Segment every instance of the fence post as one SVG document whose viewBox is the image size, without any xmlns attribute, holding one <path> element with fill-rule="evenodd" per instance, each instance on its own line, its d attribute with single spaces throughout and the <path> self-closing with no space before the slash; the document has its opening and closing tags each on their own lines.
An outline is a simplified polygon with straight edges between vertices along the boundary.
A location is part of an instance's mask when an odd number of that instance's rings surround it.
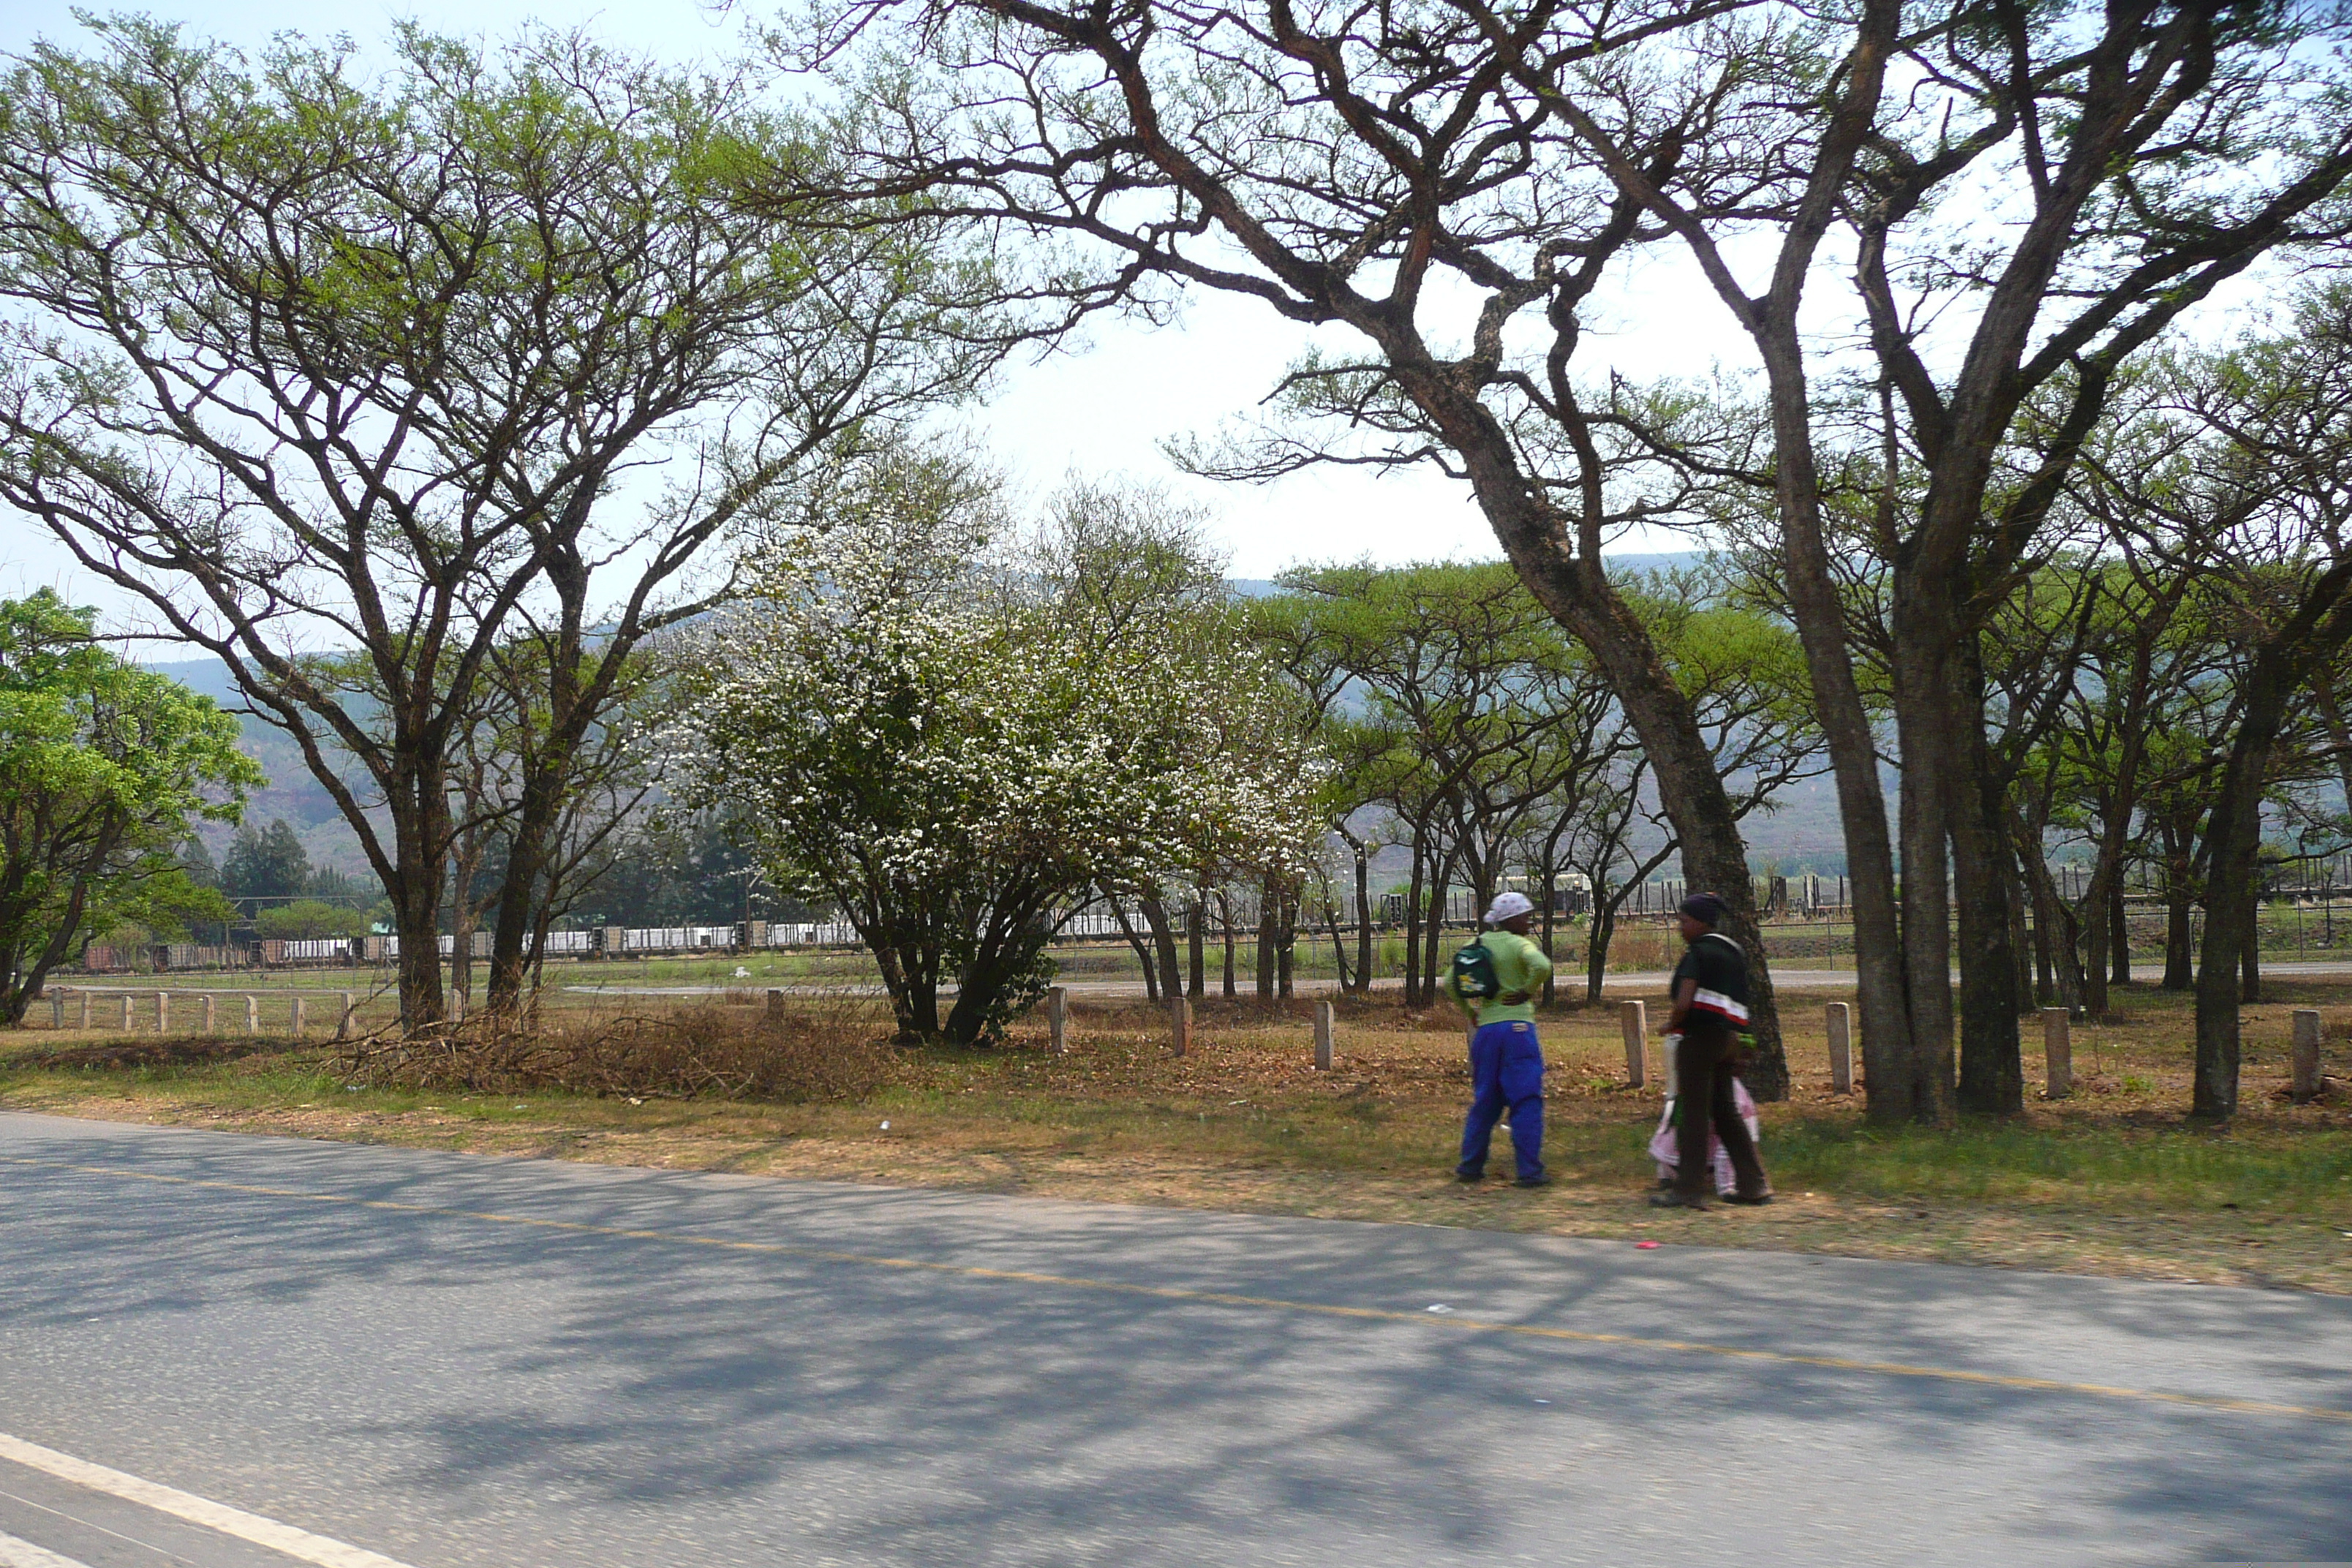
<svg viewBox="0 0 2352 1568">
<path fill-rule="evenodd" d="M 1842 1002 L 1827 1004 L 1826 1025 L 1830 1070 L 1832 1092 L 1851 1095 L 1853 1087 L 1850 1005 Z"/>
<path fill-rule="evenodd" d="M 127 992 L 121 996 L 121 1031 L 127 1033 L 132 1028 L 133 1010 L 133 1003 L 131 995 Z"/>
<path fill-rule="evenodd" d="M 79 993 L 79 1027 L 85 1031 L 91 1027 L 91 994 L 86 988 Z"/>
<path fill-rule="evenodd" d="M 61 994 L 53 993 L 50 998 L 52 1004 L 53 1018 L 52 1028 L 58 1030 L 63 1030 L 64 999 Z"/>
<path fill-rule="evenodd" d="M 215 998 L 207 992 L 201 999 L 202 1032 L 208 1037 L 215 1031 Z"/>
<path fill-rule="evenodd" d="M 156 994 L 157 1031 L 159 1035 L 169 1032 L 169 991 L 159 990 Z"/>
<path fill-rule="evenodd" d="M 353 993 L 346 991 L 340 994 L 340 1013 L 334 1038 L 338 1041 L 345 1040 L 350 1034 L 354 1008 L 354 999 Z"/>
<path fill-rule="evenodd" d="M 1171 1006 L 1174 1055 L 1182 1057 L 1188 1054 L 1192 1029 L 1192 1012 L 1189 999 L 1180 994 L 1173 998 Z"/>
<path fill-rule="evenodd" d="M 2321 1085 L 2319 1064 L 2322 1028 L 2320 1012 L 2311 1009 L 2297 1009 L 2293 1014 L 2292 1077 L 2291 1096 L 2296 1103 L 2307 1103 L 2318 1096 Z"/>
<path fill-rule="evenodd" d="M 1333 1069 L 1334 1060 L 1335 1005 L 1329 999 L 1317 1002 L 1314 1023 L 1315 1065 L 1318 1071 L 1329 1071 Z"/>
<path fill-rule="evenodd" d="M 2054 1100 L 2070 1097 L 2072 1089 L 2071 1026 L 2069 1011 L 2063 1006 L 2041 1009 L 2044 1029 L 2047 1086 L 2046 1098 Z"/>
<path fill-rule="evenodd" d="M 1643 1000 L 1621 1001 L 1618 1010 L 1630 1087 L 1643 1088 L 1647 1080 L 1646 1037 L 1647 1033 L 1646 1005 Z"/>
<path fill-rule="evenodd" d="M 765 1016 L 771 1022 L 779 1019 L 784 1013 L 785 993 L 782 988 L 766 988 L 765 993 Z"/>
<path fill-rule="evenodd" d="M 1066 1055 L 1068 1047 L 1067 1032 L 1067 987 L 1056 986 L 1048 989 L 1047 1012 L 1051 1051 L 1057 1055 Z"/>
<path fill-rule="evenodd" d="M 463 1024 L 466 1014 L 467 994 L 461 991 L 452 991 L 449 994 L 450 1005 L 448 1021 L 453 1024 Z"/>
<path fill-rule="evenodd" d="M 247 1031 L 248 1035 L 259 1035 L 258 1005 L 257 997 L 247 994 L 245 998 L 247 1016 Z"/>
<path fill-rule="evenodd" d="M 292 998 L 289 1026 L 289 1037 L 299 1041 L 304 1034 L 306 1024 L 306 998 L 299 994 Z"/>
</svg>

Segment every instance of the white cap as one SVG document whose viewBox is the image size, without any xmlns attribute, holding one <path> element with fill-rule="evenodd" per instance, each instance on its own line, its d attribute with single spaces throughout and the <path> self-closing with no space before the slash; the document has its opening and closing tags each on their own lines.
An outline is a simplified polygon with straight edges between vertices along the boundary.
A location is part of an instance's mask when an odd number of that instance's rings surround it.
<svg viewBox="0 0 2352 1568">
<path fill-rule="evenodd" d="M 1512 889 L 1499 893 L 1494 900 L 1485 917 L 1485 922 L 1491 926 L 1499 926 L 1505 921 L 1521 915 L 1531 913 L 1535 906 L 1525 894 Z"/>
</svg>

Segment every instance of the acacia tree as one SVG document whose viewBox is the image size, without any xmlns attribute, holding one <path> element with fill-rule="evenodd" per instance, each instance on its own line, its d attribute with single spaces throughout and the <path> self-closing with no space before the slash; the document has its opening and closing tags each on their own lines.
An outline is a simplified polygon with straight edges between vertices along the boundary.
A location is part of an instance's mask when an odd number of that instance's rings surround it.
<svg viewBox="0 0 2352 1568">
<path fill-rule="evenodd" d="M 1205 658 L 1167 631 L 1187 606 L 1141 604 L 1087 572 L 1065 578 L 1067 548 L 1004 549 L 1004 522 L 987 477 L 951 455 L 900 447 L 876 454 L 845 491 L 854 514 L 835 521 L 821 552 L 775 552 L 758 566 L 752 596 L 704 634 L 691 717 L 681 731 L 698 778 L 696 799 L 732 802 L 749 821 L 775 885 L 835 901 L 876 953 L 904 1038 L 989 1038 L 1040 993 L 1052 970 L 1045 943 L 1098 887 L 1161 886 L 1201 863 L 1203 854 L 1301 873 L 1310 855 L 1318 761 L 1301 746 L 1266 743 L 1297 731 L 1272 667 L 1228 647 Z M 940 994 L 951 979 L 958 994 L 942 1024 Z"/>
<path fill-rule="evenodd" d="M 192 884 L 179 856 L 196 821 L 236 822 L 247 792 L 267 783 L 257 765 L 237 751 L 236 721 L 210 701 L 166 678 L 129 665 L 96 642 L 94 611 L 71 607 L 46 588 L 25 600 L 0 602 L 0 1022 L 19 1025 L 53 969 L 79 956 L 92 939 L 127 920 L 170 927 L 187 918 L 225 919 L 229 910 L 218 892 Z"/>
<path fill-rule="evenodd" d="M 2014 1110 L 2020 1083 L 1999 767 L 1986 739 L 1982 632 L 2039 545 L 2050 507 L 2123 367 L 2177 321 L 2270 252 L 2331 243 L 2347 231 L 2340 186 L 2352 163 L 2352 110 L 2338 48 L 2347 25 L 2340 12 L 2204 1 L 2029 7 L 2000 0 L 1874 0 L 1802 22 L 1762 5 L 1654 12 L 1642 47 L 1601 53 L 1549 11 L 1509 12 L 1454 0 L 1638 211 L 1683 243 L 1754 347 L 1767 384 L 1773 460 L 1748 471 L 1774 495 L 1790 595 L 1832 745 L 1855 900 L 1864 1047 L 1874 1118 L 1942 1121 L 1955 1106 L 1949 970 L 1958 913 L 1964 1026 L 1973 1109 Z M 1862 382 L 1879 395 L 1880 494 L 1864 542 L 1889 568 L 1890 693 L 1903 766 L 1900 914 L 1874 730 L 1848 641 L 1826 475 L 1846 472 L 1812 384 L 1840 372 L 1835 339 L 1810 339 L 1799 321 L 1809 293 L 1836 280 L 1821 257 L 1834 229 L 1849 247 L 1846 304 L 1868 327 Z"/>
<path fill-rule="evenodd" d="M 2100 481 L 2121 488 L 2132 504 L 2116 513 L 2148 551 L 2177 565 L 2212 573 L 2237 654 L 2229 722 L 2216 737 L 2221 762 L 2205 815 L 2200 850 L 2206 917 L 2196 978 L 2197 1049 L 2192 1112 L 2216 1120 L 2234 1114 L 2239 1092 L 2240 970 L 2252 934 L 2259 889 L 2263 805 L 2290 762 L 2284 753 L 2298 697 L 2352 645 L 2352 290 L 2338 285 L 2301 300 L 2287 331 L 2249 338 L 2226 353 L 2181 360 L 2158 418 L 2189 458 L 2137 470 L 2102 469 Z"/>
<path fill-rule="evenodd" d="M 1078 311 L 1118 302 L 1153 312 L 1187 287 L 1238 293 L 1291 321 L 1346 327 L 1361 352 L 1298 367 L 1307 426 L 1248 453 L 1202 458 L 1219 474 L 1270 474 L 1307 461 L 1434 462 L 1466 483 L 1528 592 L 1593 654 L 1642 739 L 1694 885 L 1719 889 L 1732 908 L 1732 930 L 1756 952 L 1749 873 L 1734 809 L 1685 694 L 1602 565 L 1601 548 L 1629 523 L 1690 512 L 1710 480 L 1686 468 L 1653 466 L 1609 395 L 1591 396 L 1574 377 L 1589 304 L 1630 246 L 1654 237 L 1655 223 L 1587 156 L 1562 156 L 1567 131 L 1543 94 L 1513 73 L 1519 54 L 1538 40 L 1580 61 L 1630 48 L 1675 22 L 1720 11 L 1715 3 L 1572 12 L 1540 5 L 1489 40 L 1473 10 L 1437 3 L 1377 7 L 1055 4 L 1024 0 L 873 0 L 824 16 L 788 38 L 793 64 L 831 63 L 841 90 L 840 159 L 778 192 L 840 203 L 838 219 L 864 229 L 940 219 L 983 222 L 1036 242 L 1020 289 Z M 1778 1025 L 1767 983 L 1753 1014 L 1763 1048 L 1778 1051 Z"/>
<path fill-rule="evenodd" d="M 91 54 L 40 44 L 11 69 L 0 105 L 0 298 L 13 302 L 0 380 L 0 497 L 47 525 L 87 568 L 145 599 L 171 633 L 223 658 L 254 712 L 287 731 L 355 834 L 388 898 L 399 938 L 402 1018 L 420 1027 L 442 1016 L 438 937 L 452 834 L 450 761 L 495 650 L 525 635 L 544 647 L 544 728 L 506 828 L 491 995 L 512 1001 L 567 792 L 637 641 L 706 607 L 722 587 L 690 574 L 709 542 L 761 516 L 799 463 L 845 428 L 962 390 L 993 352 L 954 291 L 971 280 L 936 225 L 857 240 L 747 214 L 735 200 L 741 174 L 816 155 L 791 124 L 754 110 L 740 83 L 660 70 L 549 36 L 491 53 L 404 29 L 387 76 L 369 80 L 350 50 L 280 38 L 249 68 L 239 55 L 137 19 L 98 24 Z M 677 459 L 656 494 L 631 469 L 658 454 Z"/>
</svg>

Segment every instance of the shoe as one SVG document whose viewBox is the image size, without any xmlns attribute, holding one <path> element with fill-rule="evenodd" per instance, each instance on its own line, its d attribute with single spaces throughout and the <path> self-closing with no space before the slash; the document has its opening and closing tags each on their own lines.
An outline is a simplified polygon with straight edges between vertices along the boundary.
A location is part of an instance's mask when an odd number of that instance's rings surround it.
<svg viewBox="0 0 2352 1568">
<path fill-rule="evenodd" d="M 1657 1208 L 1686 1208 L 1702 1211 L 1708 1210 L 1712 1205 L 1703 1197 L 1669 1191 L 1651 1194 L 1648 1200 L 1649 1205 Z"/>
<path fill-rule="evenodd" d="M 1552 1179 L 1548 1173 L 1540 1173 L 1534 1176 L 1523 1176 L 1515 1179 L 1514 1185 L 1520 1188 L 1538 1188 L 1551 1184 Z"/>
<path fill-rule="evenodd" d="M 1736 1194 L 1725 1195 L 1720 1201 L 1740 1206 L 1763 1206 L 1770 1205 L 1774 1200 L 1774 1195 L 1769 1191 L 1762 1194 L 1751 1195 L 1743 1195 Z"/>
<path fill-rule="evenodd" d="M 1455 1178 L 1458 1183 L 1465 1184 L 1474 1184 L 1481 1183 L 1486 1179 L 1483 1172 L 1456 1171 Z"/>
</svg>

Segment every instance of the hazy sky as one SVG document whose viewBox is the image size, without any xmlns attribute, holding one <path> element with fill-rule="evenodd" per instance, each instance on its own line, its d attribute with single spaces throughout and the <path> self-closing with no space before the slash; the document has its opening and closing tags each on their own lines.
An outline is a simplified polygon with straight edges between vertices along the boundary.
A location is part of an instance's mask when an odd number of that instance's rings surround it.
<svg viewBox="0 0 2352 1568">
<path fill-rule="evenodd" d="M 1024 483 L 1042 492 L 1072 469 L 1156 479 L 1209 506 L 1237 576 L 1264 577 L 1294 562 L 1371 557 L 1384 561 L 1496 556 L 1496 543 L 1462 487 L 1433 473 L 1381 476 L 1356 469 L 1302 475 L 1263 488 L 1203 483 L 1178 475 L 1158 448 L 1163 438 L 1214 431 L 1223 420 L 1247 414 L 1310 338 L 1253 300 L 1204 295 L 1192 300 L 1178 325 L 1154 330 L 1106 321 L 1076 350 L 1008 366 L 996 391 L 970 416 Z M 722 17 L 683 0 L 636 0 L 574 11 L 523 0 L 427 0 L 324 6 L 290 0 L 153 0 L 155 15 L 188 16 L 200 32 L 241 46 L 257 45 L 277 31 L 347 32 L 362 42 L 383 37 L 394 17 L 410 16 L 436 30 L 494 37 L 530 21 L 586 27 L 620 45 L 681 60 L 726 53 L 750 10 Z M 1603 351 L 1621 369 L 1645 378 L 1665 371 L 1701 374 L 1718 347 L 1738 342 L 1727 314 L 1687 269 L 1658 264 L 1624 294 L 1626 316 Z M 14 596 L 45 582 L 109 605 L 113 597 L 79 574 L 59 549 L 13 514 L 0 514 L 0 595 Z M 0 6 L 0 50 L 15 53 L 40 35 L 62 41 L 79 33 L 68 0 L 13 0 Z M 1662 533 L 1624 541 L 1626 550 L 1687 548 L 1681 537 Z M 1344 352 L 1349 335 L 1332 333 L 1329 347 Z"/>
</svg>

